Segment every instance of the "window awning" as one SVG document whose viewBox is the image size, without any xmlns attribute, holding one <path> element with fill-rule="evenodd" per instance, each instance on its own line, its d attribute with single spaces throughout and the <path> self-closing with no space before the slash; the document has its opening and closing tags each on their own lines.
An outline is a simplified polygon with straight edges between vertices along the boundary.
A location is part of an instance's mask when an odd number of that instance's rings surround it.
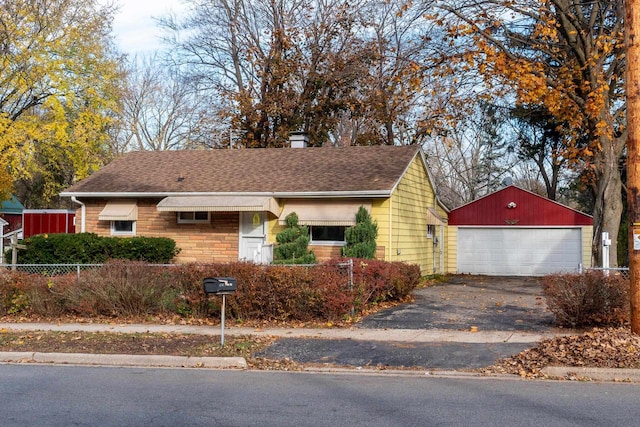
<svg viewBox="0 0 640 427">
<path fill-rule="evenodd" d="M 135 201 L 109 201 L 101 212 L 98 217 L 100 221 L 137 221 L 137 206 Z"/>
<path fill-rule="evenodd" d="M 427 208 L 427 224 L 430 225 L 445 225 L 445 222 L 440 217 L 435 210 L 431 208 Z"/>
<path fill-rule="evenodd" d="M 158 211 L 165 212 L 238 212 L 267 211 L 272 213 L 277 216 L 279 213 L 279 204 L 273 197 L 253 196 L 171 196 L 163 199 L 157 205 Z"/>
<path fill-rule="evenodd" d="M 334 226 L 354 226 L 356 214 L 360 206 L 364 206 L 371 213 L 371 203 L 365 203 L 357 201 L 341 201 L 333 200 L 329 201 L 317 200 L 312 201 L 289 201 L 286 203 L 282 213 L 279 218 L 279 225 L 285 225 L 285 220 L 288 215 L 293 212 L 297 214 L 300 224 L 305 225 Z"/>
</svg>

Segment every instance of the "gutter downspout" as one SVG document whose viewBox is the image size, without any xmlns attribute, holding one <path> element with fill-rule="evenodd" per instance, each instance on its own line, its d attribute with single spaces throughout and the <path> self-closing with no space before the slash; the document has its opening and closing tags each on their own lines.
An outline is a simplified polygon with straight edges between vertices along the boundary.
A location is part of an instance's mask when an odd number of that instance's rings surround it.
<svg viewBox="0 0 640 427">
<path fill-rule="evenodd" d="M 72 202 L 73 202 L 80 205 L 81 207 L 81 233 L 85 233 L 85 225 L 86 211 L 86 207 L 84 203 L 79 201 L 75 196 L 71 197 Z"/>
<path fill-rule="evenodd" d="M 388 232 L 389 246 L 389 254 L 385 256 L 388 261 L 392 261 L 392 256 L 393 256 L 392 252 L 393 248 L 393 211 L 392 206 L 393 204 L 392 197 L 389 197 L 389 228 Z"/>
</svg>

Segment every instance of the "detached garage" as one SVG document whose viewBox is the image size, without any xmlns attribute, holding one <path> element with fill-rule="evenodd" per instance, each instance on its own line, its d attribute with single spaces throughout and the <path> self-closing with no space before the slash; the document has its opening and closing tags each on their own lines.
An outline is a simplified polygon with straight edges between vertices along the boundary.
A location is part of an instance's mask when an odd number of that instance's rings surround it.
<svg viewBox="0 0 640 427">
<path fill-rule="evenodd" d="M 587 267 L 591 265 L 591 244 L 593 233 L 593 224 L 592 217 L 546 198 L 512 185 L 451 211 L 449 215 L 449 225 L 455 229 L 453 234 L 457 234 L 457 273 L 514 276 L 537 276 L 561 272 L 577 272 L 580 265 Z"/>
</svg>

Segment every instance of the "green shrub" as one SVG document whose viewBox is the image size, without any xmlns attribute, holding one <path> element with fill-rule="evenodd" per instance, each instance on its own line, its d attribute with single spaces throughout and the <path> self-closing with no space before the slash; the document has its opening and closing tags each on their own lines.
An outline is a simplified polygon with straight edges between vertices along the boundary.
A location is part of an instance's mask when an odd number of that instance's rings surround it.
<svg viewBox="0 0 640 427">
<path fill-rule="evenodd" d="M 316 262 L 316 258 L 313 252 L 308 251 L 308 246 L 310 239 L 308 226 L 303 226 L 298 224 L 298 218 L 296 213 L 292 212 L 285 218 L 286 228 L 276 235 L 277 245 L 274 250 L 274 264 L 310 264 Z"/>
<path fill-rule="evenodd" d="M 168 238 L 142 237 L 123 238 L 119 237 L 102 237 L 92 233 L 80 233 L 76 234 L 54 234 L 33 236 L 23 241 L 27 248 L 18 251 L 18 261 L 22 264 L 99 264 L 111 259 L 123 259 L 141 261 L 152 263 L 169 263 L 179 252 L 173 240 Z"/>
<path fill-rule="evenodd" d="M 621 325 L 628 321 L 630 312 L 629 291 L 629 281 L 623 277 L 618 275 L 605 276 L 602 272 L 589 272 L 584 274 L 561 274 L 545 276 L 543 280 L 543 292 L 546 299 L 547 306 L 554 315 L 558 325 L 574 327 L 599 326 L 616 326 Z"/>
<path fill-rule="evenodd" d="M 373 222 L 369 213 L 364 206 L 361 205 L 356 215 L 356 225 L 345 230 L 345 236 L 346 244 L 342 249 L 342 255 L 345 257 L 371 259 L 375 257 L 376 249 L 376 240 L 378 233 L 378 229 L 377 224 Z"/>
</svg>

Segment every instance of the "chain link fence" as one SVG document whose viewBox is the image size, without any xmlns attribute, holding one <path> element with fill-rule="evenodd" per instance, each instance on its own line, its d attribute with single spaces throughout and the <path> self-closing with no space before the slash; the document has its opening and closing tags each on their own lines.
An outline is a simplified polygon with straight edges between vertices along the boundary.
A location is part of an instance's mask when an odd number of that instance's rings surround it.
<svg viewBox="0 0 640 427">
<path fill-rule="evenodd" d="M 591 271 L 598 271 L 603 272 L 606 276 L 613 275 L 619 275 L 626 279 L 630 279 L 629 268 L 627 267 L 613 267 L 605 268 L 594 267 L 590 268 L 586 268 L 582 270 L 586 272 Z"/>
<path fill-rule="evenodd" d="M 79 279 L 81 272 L 102 267 L 104 264 L 0 264 L 0 273 L 4 271 L 19 271 L 31 274 L 40 274 L 46 276 L 51 276 L 63 274 L 71 274 L 76 273 Z M 337 263 L 336 266 L 345 271 L 348 277 L 348 286 L 349 290 L 353 290 L 353 260 L 350 259 L 345 262 Z M 313 268 L 320 264 L 293 264 L 291 265 L 274 265 L 272 266 L 291 267 L 304 267 Z M 148 264 L 149 267 L 159 268 L 166 267 L 178 267 L 180 264 Z"/>
<path fill-rule="evenodd" d="M 52 276 L 56 275 L 77 273 L 78 277 L 82 271 L 101 267 L 103 264 L 0 264 L 0 271 L 19 271 L 34 274 L 39 274 L 47 276 Z"/>
</svg>

